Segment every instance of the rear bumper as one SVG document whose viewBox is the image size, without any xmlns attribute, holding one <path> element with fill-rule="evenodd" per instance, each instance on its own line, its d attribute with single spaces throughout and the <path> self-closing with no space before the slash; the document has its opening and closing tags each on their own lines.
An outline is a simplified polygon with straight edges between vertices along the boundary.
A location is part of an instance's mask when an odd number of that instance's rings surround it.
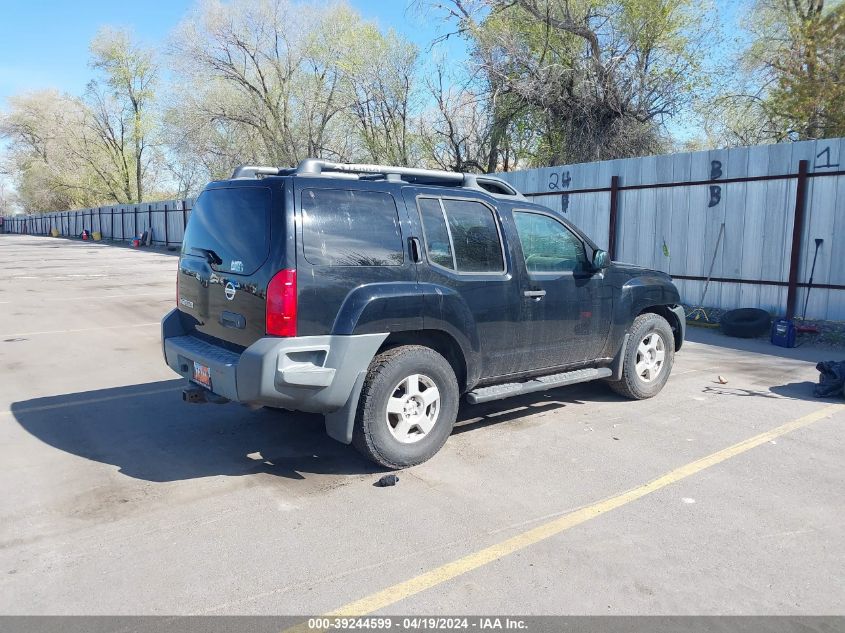
<svg viewBox="0 0 845 633">
<path fill-rule="evenodd" d="M 240 354 L 214 345 L 193 336 L 183 330 L 177 310 L 172 310 L 162 321 L 162 345 L 167 366 L 188 380 L 192 379 L 194 362 L 207 366 L 210 371 L 213 393 L 233 401 L 318 413 L 330 413 L 345 405 L 360 374 L 366 370 L 388 334 L 376 334 L 337 336 L 330 335 L 287 338 L 266 337 L 258 340 Z"/>
</svg>

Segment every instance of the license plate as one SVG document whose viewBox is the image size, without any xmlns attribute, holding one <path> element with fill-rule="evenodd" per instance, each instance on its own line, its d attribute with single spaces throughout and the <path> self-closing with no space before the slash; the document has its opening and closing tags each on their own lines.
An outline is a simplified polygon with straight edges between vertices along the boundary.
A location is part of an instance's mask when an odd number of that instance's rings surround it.
<svg viewBox="0 0 845 633">
<path fill-rule="evenodd" d="M 212 386 L 210 372 L 210 368 L 195 361 L 193 362 L 193 381 L 211 390 Z"/>
</svg>

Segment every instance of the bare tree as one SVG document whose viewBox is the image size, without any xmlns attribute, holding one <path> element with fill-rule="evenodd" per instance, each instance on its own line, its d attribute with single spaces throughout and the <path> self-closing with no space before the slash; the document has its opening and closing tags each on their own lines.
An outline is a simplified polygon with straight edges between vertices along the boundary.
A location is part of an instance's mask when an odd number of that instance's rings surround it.
<svg viewBox="0 0 845 633">
<path fill-rule="evenodd" d="M 179 102 L 173 104 L 167 118 L 169 131 L 190 130 L 198 152 L 210 166 L 226 155 L 230 165 L 248 158 L 277 165 L 291 165 L 308 156 L 345 160 L 359 158 L 408 164 L 414 153 L 411 130 L 417 49 L 393 31 L 385 34 L 343 3 L 324 7 L 285 0 L 241 0 L 228 4 L 207 0 L 180 25 L 170 47 L 170 58 L 182 85 L 189 87 Z"/>
<path fill-rule="evenodd" d="M 4 162 L 4 171 L 13 175 L 21 203 L 28 212 L 92 206 L 109 202 L 126 203 L 137 201 L 135 159 L 130 121 L 125 118 L 123 108 L 108 91 L 91 84 L 83 100 L 53 91 L 43 91 L 11 98 L 9 112 L 0 118 L 0 136 L 6 139 L 8 145 Z M 156 183 L 157 169 L 144 169 L 145 187 Z M 151 153 L 149 161 L 158 155 Z"/>
<path fill-rule="evenodd" d="M 2 175 L 0 175 L 0 216 L 9 216 L 16 212 L 19 208 L 17 196 L 16 194 L 10 185 Z"/>
<path fill-rule="evenodd" d="M 417 48 L 391 30 L 383 36 L 373 24 L 363 23 L 351 32 L 352 40 L 341 62 L 341 67 L 349 96 L 352 118 L 357 128 L 367 159 L 375 161 L 401 165 L 410 165 L 413 153 L 411 133 L 412 102 L 418 53 Z"/>
<path fill-rule="evenodd" d="M 2 170 L 12 175 L 22 205 L 26 211 L 39 211 L 84 206 L 91 198 L 91 183 L 84 170 L 76 161 L 75 150 L 71 148 L 72 137 L 85 123 L 85 107 L 78 99 L 49 90 L 9 98 L 9 111 L 0 117 L 0 136 L 6 140 L 7 146 Z"/>
<path fill-rule="evenodd" d="M 340 25 L 328 19 L 327 11 L 309 7 L 296 7 L 283 0 L 244 0 L 228 5 L 212 1 L 205 2 L 181 24 L 171 44 L 171 58 L 181 83 L 190 87 L 179 107 L 192 112 L 196 120 L 194 127 L 236 128 L 246 130 L 239 137 L 259 142 L 253 153 L 272 164 L 287 165 L 310 155 L 322 156 L 335 154 L 328 138 L 343 106 L 339 96 L 341 78 L 335 63 L 339 56 L 336 32 Z M 216 135 L 208 134 L 206 140 L 214 141 Z"/>
<path fill-rule="evenodd" d="M 482 96 L 474 93 L 468 85 L 457 85 L 450 82 L 444 64 L 439 62 L 433 74 L 425 83 L 435 106 L 421 118 L 420 133 L 425 153 L 439 168 L 458 172 L 473 171 L 487 171 L 490 155 L 492 123 L 490 112 Z"/>
</svg>

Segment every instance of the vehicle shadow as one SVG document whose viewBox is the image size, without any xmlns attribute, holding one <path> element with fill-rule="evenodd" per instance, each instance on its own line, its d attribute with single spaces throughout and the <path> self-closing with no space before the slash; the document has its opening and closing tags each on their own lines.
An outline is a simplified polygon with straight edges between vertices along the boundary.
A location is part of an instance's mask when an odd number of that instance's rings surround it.
<svg viewBox="0 0 845 633">
<path fill-rule="evenodd" d="M 14 403 L 11 408 L 13 416 L 26 431 L 47 444 L 65 452 L 91 460 L 115 466 L 126 476 L 152 482 L 169 482 L 220 475 L 239 476 L 264 473 L 302 481 L 312 475 L 348 475 L 381 473 L 386 471 L 363 458 L 353 448 L 334 441 L 325 434 L 322 415 L 262 409 L 253 411 L 240 405 L 187 405 L 181 399 L 182 379 L 39 398 Z M 463 433 L 503 422 L 512 422 L 536 413 L 584 401 L 612 400 L 618 398 L 603 385 L 580 385 L 474 406 L 462 405 L 454 433 Z"/>
<path fill-rule="evenodd" d="M 153 482 L 167 482 L 221 475 L 236 476 L 266 473 L 292 479 L 306 479 L 309 474 L 363 474 L 379 472 L 379 468 L 363 458 L 352 448 L 331 440 L 325 433 L 323 416 L 265 409 L 252 411 L 241 405 L 187 404 L 181 401 L 182 379 L 166 381 L 34 399 L 12 404 L 11 412 L 24 429 L 42 441 L 63 451 L 96 461 L 116 466 L 127 476 Z"/>
<path fill-rule="evenodd" d="M 596 381 L 513 397 L 472 406 L 462 401 L 453 435 L 463 433 L 498 424 L 516 421 L 536 414 L 560 409 L 570 405 L 592 402 L 603 402 L 626 401 L 623 397 L 612 392 L 608 386 L 601 381 Z"/>
</svg>

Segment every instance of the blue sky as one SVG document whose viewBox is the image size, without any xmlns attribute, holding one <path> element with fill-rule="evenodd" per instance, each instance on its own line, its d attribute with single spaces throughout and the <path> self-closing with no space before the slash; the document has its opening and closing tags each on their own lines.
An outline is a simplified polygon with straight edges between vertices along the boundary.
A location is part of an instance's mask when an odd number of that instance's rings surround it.
<svg viewBox="0 0 845 633">
<path fill-rule="evenodd" d="M 128 27 L 146 44 L 163 48 L 170 33 L 193 6 L 196 0 L 35 0 L 0 0 L 0 111 L 5 110 L 7 97 L 24 92 L 45 88 L 54 88 L 76 95 L 81 94 L 94 73 L 88 66 L 88 44 L 102 25 Z M 409 0 L 346 0 L 366 18 L 374 20 L 383 28 L 394 28 L 419 46 L 425 60 L 431 41 L 449 28 L 438 14 L 430 12 L 426 14 L 416 7 L 426 3 Z M 727 41 L 739 34 L 739 15 L 750 0 L 709 0 L 717 6 L 720 17 L 720 32 Z M 680 140 L 697 135 L 696 122 L 683 115 L 668 122 L 671 133 Z M 461 38 L 453 37 L 440 48 L 453 63 L 459 63 L 466 51 Z M 728 53 L 729 45 L 721 53 Z"/>
<path fill-rule="evenodd" d="M 142 0 L 137 2 L 108 0 L 0 0 L 0 109 L 9 96 L 34 89 L 54 87 L 72 94 L 81 94 L 93 73 L 88 67 L 88 44 L 101 25 L 129 27 L 148 45 L 163 45 L 169 33 L 194 5 L 194 0 Z M 409 3 L 402 0 L 348 0 L 366 18 L 376 20 L 383 28 L 392 27 L 416 43 L 424 52 L 443 26 L 432 16 L 420 15 L 419 9 L 407 8 Z M 449 52 L 461 52 L 460 43 L 454 39 Z"/>
</svg>

